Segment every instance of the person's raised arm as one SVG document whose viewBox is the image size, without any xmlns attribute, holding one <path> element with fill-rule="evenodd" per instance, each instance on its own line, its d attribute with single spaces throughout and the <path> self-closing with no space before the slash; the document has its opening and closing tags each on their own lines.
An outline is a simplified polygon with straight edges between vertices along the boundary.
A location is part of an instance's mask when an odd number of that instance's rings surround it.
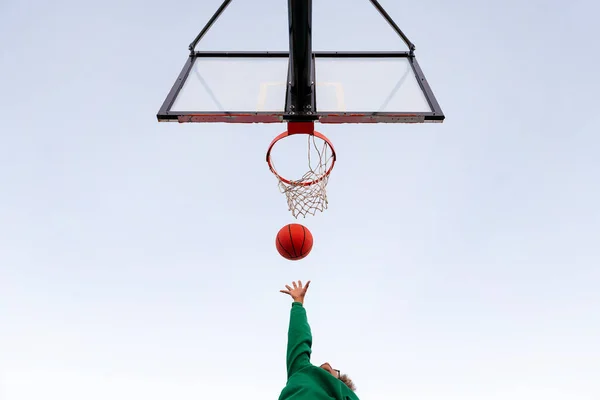
<svg viewBox="0 0 600 400">
<path fill-rule="evenodd" d="M 309 280 L 303 288 L 301 281 L 293 282 L 293 288 L 286 284 L 286 289 L 279 292 L 290 295 L 293 300 L 290 316 L 290 320 L 288 333 L 287 356 L 286 355 L 287 374 L 288 378 L 296 372 L 310 364 L 310 360 L 312 340 L 311 330 L 307 320 L 306 310 L 303 306 L 305 294 L 310 284 Z"/>
</svg>

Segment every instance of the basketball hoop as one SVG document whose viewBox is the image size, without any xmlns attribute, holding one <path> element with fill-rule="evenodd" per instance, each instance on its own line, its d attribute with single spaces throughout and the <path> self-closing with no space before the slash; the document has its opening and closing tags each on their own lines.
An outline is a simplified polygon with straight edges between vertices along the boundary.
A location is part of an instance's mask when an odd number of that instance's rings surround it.
<svg viewBox="0 0 600 400">
<path fill-rule="evenodd" d="M 328 204 L 326 190 L 328 179 L 336 160 L 336 153 L 330 140 L 322 134 L 314 130 L 314 122 L 289 122 L 287 131 L 277 136 L 271 143 L 267 151 L 266 160 L 272 173 L 277 177 L 280 191 L 286 195 L 288 207 L 296 219 L 301 214 L 304 218 L 308 214 L 315 215 L 317 211 L 324 211 Z M 309 170 L 301 178 L 294 180 L 285 178 L 278 173 L 271 156 L 271 151 L 276 143 L 292 135 L 307 134 L 308 142 L 308 158 Z M 317 146 L 316 139 L 320 139 L 323 143 L 321 150 Z"/>
</svg>

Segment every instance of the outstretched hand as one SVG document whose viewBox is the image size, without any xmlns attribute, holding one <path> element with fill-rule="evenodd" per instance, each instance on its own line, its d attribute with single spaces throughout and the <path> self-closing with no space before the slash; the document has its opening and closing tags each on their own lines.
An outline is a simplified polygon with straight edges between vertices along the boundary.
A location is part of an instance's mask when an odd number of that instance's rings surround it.
<svg viewBox="0 0 600 400">
<path fill-rule="evenodd" d="M 286 290 L 280 290 L 281 293 L 287 294 L 291 296 L 294 302 L 298 302 L 303 304 L 305 295 L 310 284 L 310 281 L 307 281 L 306 285 L 303 287 L 301 281 L 296 282 L 292 282 L 293 288 L 286 284 Z"/>
</svg>

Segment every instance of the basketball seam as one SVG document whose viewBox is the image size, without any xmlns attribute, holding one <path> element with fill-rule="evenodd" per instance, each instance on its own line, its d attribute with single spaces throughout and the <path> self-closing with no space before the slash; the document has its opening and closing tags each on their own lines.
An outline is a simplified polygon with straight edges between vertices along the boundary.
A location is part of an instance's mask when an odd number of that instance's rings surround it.
<svg viewBox="0 0 600 400">
<path fill-rule="evenodd" d="M 302 245 L 300 251 L 300 256 L 304 255 L 303 254 L 303 250 L 306 239 L 306 229 L 303 225 L 302 230 L 303 228 L 303 236 L 304 234 Z"/>
<path fill-rule="evenodd" d="M 292 235 L 291 229 L 291 225 L 288 225 L 288 229 L 290 238 L 290 241 L 292 245 L 292 248 L 294 252 L 294 258 L 296 258 L 298 257 L 294 244 L 294 239 Z"/>
<path fill-rule="evenodd" d="M 279 245 L 288 255 L 291 259 L 295 258 L 295 256 L 292 256 L 282 244 L 278 236 L 277 239 Z"/>
</svg>

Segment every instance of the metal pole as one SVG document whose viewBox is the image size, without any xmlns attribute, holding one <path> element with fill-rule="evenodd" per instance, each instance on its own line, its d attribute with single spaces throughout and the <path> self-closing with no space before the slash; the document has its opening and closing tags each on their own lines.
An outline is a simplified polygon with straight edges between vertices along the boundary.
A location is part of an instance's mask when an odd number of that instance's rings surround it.
<svg viewBox="0 0 600 400">
<path fill-rule="evenodd" d="M 314 95 L 312 73 L 312 0 L 288 0 L 289 20 L 290 56 L 290 67 L 288 87 L 288 100 L 289 112 L 299 116 L 314 113 Z"/>
</svg>

